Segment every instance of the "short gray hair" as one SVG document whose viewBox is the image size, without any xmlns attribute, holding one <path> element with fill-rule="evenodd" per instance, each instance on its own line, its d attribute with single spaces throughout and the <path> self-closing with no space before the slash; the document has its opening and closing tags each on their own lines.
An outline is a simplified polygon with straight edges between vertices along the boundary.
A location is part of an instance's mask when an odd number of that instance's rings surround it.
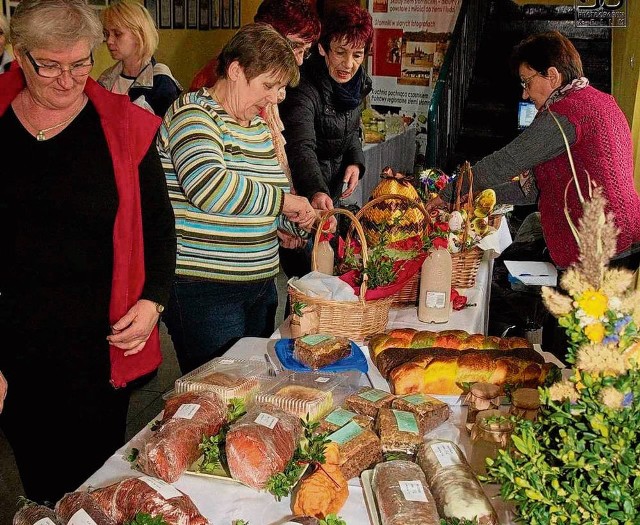
<svg viewBox="0 0 640 525">
<path fill-rule="evenodd" d="M 94 8 L 90 7 L 85 0 L 22 0 L 18 5 L 11 19 L 10 26 L 10 39 L 14 49 L 27 51 L 38 48 L 49 49 L 56 49 L 77 43 L 82 40 L 87 40 L 92 50 L 96 48 L 104 40 L 102 26 Z"/>
</svg>

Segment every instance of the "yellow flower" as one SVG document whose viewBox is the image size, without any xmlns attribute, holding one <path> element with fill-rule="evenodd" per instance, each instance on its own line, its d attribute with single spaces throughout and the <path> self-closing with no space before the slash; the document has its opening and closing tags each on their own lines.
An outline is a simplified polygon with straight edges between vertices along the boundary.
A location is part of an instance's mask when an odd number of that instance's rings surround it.
<svg viewBox="0 0 640 525">
<path fill-rule="evenodd" d="M 599 323 L 594 323 L 586 326 L 584 330 L 586 336 L 594 343 L 600 343 L 604 338 L 605 333 L 605 329 L 602 323 L 598 322 Z"/>
<path fill-rule="evenodd" d="M 585 291 L 577 302 L 579 307 L 589 316 L 596 319 L 600 318 L 607 311 L 608 299 L 601 291 L 597 291 L 590 289 Z"/>
</svg>

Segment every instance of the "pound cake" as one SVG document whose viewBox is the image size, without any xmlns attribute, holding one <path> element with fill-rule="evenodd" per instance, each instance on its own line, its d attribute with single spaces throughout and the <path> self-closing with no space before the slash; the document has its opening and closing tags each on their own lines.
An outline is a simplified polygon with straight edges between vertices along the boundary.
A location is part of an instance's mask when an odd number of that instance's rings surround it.
<svg viewBox="0 0 640 525">
<path fill-rule="evenodd" d="M 293 356 L 296 360 L 314 370 L 330 365 L 341 359 L 349 356 L 351 352 L 351 344 L 348 338 L 323 334 L 310 334 L 295 339 L 294 346 Z"/>
</svg>

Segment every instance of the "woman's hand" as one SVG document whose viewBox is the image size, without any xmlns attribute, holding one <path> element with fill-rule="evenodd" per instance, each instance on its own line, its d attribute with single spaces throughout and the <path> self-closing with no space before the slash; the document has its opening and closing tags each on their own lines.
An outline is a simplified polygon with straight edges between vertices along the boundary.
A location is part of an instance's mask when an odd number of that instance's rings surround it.
<svg viewBox="0 0 640 525">
<path fill-rule="evenodd" d="M 330 210 L 334 208 L 333 201 L 329 195 L 323 192 L 318 192 L 313 195 L 311 200 L 311 204 L 315 210 Z"/>
<path fill-rule="evenodd" d="M 285 196 L 283 208 L 283 214 L 291 221 L 298 224 L 302 228 L 308 231 L 314 225 L 316 218 L 315 212 L 307 198 L 301 196 L 285 193 Z"/>
<path fill-rule="evenodd" d="M 8 388 L 8 383 L 1 371 L 0 374 L 0 413 L 2 413 L 4 404 L 4 401 L 6 397 Z"/>
<path fill-rule="evenodd" d="M 304 247 L 308 240 L 303 238 L 278 229 L 277 234 L 279 241 L 281 247 L 287 249 L 299 249 Z"/>
<path fill-rule="evenodd" d="M 152 301 L 144 299 L 139 299 L 125 315 L 112 326 L 112 334 L 106 337 L 110 344 L 118 348 L 125 350 L 124 355 L 126 356 L 135 354 L 141 351 L 157 323 L 159 319 L 159 314 L 156 308 L 156 304 Z"/>
<path fill-rule="evenodd" d="M 340 197 L 346 198 L 352 195 L 356 188 L 358 184 L 359 180 L 360 170 L 359 166 L 355 165 L 350 165 L 346 167 L 343 182 L 347 184 L 347 187 Z"/>
</svg>

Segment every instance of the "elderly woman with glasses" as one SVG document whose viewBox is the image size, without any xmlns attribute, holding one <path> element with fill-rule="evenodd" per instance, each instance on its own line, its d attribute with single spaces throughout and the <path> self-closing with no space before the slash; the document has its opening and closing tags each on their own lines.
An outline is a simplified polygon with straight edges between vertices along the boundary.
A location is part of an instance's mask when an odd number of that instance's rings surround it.
<svg viewBox="0 0 640 525">
<path fill-rule="evenodd" d="M 630 253 L 640 238 L 640 200 L 634 188 L 633 171 L 633 146 L 627 120 L 613 97 L 592 87 L 584 76 L 580 56 L 571 41 L 557 31 L 532 35 L 521 42 L 513 51 L 512 66 L 520 78 L 523 99 L 531 99 L 538 111 L 531 125 L 507 146 L 474 164 L 474 189 L 495 188 L 499 202 L 518 204 L 537 202 L 542 233 L 552 261 L 559 267 L 565 267 L 577 261 L 579 251 L 565 214 L 565 202 L 572 221 L 577 225 L 582 209 L 565 145 L 565 137 L 568 142 L 582 193 L 587 195 L 588 179 L 601 188 L 608 202 L 608 208 L 619 230 L 616 259 L 621 264 L 637 267 L 637 254 Z M 451 198 L 452 188 L 448 186 L 440 194 L 445 200 Z M 521 191 L 515 193 L 510 181 L 519 180 Z M 442 203 L 438 197 L 429 207 Z"/>
<path fill-rule="evenodd" d="M 123 97 L 108 92 L 89 77 L 93 62 L 92 52 L 103 40 L 102 27 L 94 9 L 83 0 L 22 0 L 11 19 L 10 34 L 18 66 L 0 76 L 0 133 L 4 155 L 19 159 L 13 172 L 4 170 L 10 180 L 0 193 L 0 221 L 4 248 L 0 264 L 0 331 L 15 343 L 2 345 L 0 368 L 8 383 L 0 423 L 12 447 L 27 498 L 37 501 L 56 502 L 64 493 L 74 490 L 125 441 L 129 384 L 157 369 L 161 361 L 158 327 L 159 313 L 167 302 L 175 265 L 175 224 L 162 169 L 154 141 L 161 120 Z M 0 379 L 0 398 L 7 385 Z"/>
</svg>

